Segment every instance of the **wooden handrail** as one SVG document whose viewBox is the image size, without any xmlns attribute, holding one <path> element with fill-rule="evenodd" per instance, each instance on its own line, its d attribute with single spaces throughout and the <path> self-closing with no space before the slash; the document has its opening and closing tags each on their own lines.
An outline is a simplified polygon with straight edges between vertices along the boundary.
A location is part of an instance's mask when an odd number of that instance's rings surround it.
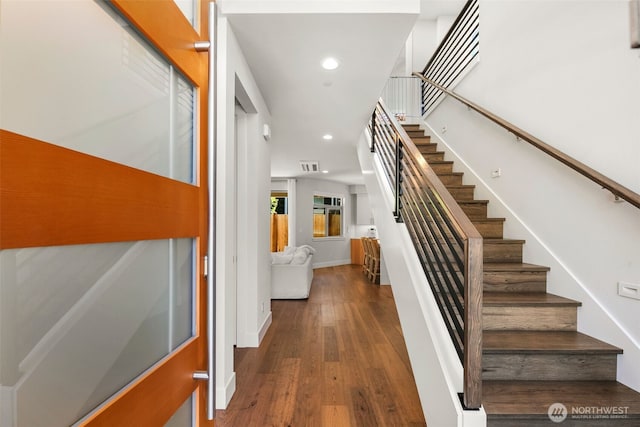
<svg viewBox="0 0 640 427">
<path fill-rule="evenodd" d="M 480 234 L 472 223 L 456 202 L 437 175 L 429 165 L 402 126 L 400 126 L 395 117 L 388 115 L 389 120 L 398 136 L 403 142 L 406 151 L 421 167 L 421 171 L 425 179 L 424 183 L 434 190 L 442 200 L 448 215 L 453 221 L 459 234 L 464 237 L 481 237 Z M 388 110 L 381 99 L 379 102 L 386 114 Z"/>
<path fill-rule="evenodd" d="M 396 135 L 396 141 L 401 142 L 406 153 L 418 167 L 421 175 L 414 177 L 420 184 L 430 188 L 436 195 L 445 214 L 464 243 L 464 346 L 463 363 L 464 371 L 463 375 L 464 403 L 467 408 L 480 408 L 482 401 L 482 324 L 483 270 L 483 238 L 471 221 L 463 211 L 427 162 L 405 130 L 389 112 L 380 98 L 379 103 L 380 109 L 386 116 Z"/>
<path fill-rule="evenodd" d="M 463 97 L 414 71 L 413 75 L 419 77 L 425 82 L 433 86 L 467 106 L 520 138 L 589 179 L 620 198 L 625 200 L 640 210 L 640 195 L 563 152 L 549 145 L 520 128 L 483 108 Z"/>
</svg>

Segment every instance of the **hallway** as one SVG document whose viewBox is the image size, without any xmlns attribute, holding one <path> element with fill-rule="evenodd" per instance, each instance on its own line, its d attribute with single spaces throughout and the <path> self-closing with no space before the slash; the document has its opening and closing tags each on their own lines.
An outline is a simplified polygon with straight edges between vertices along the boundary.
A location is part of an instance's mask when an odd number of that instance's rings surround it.
<svg viewBox="0 0 640 427">
<path fill-rule="evenodd" d="M 273 323 L 259 348 L 236 349 L 237 390 L 226 411 L 217 411 L 216 426 L 419 426 L 426 426 L 415 385 L 390 286 L 371 285 L 365 278 L 359 266 L 346 265 L 315 270 L 309 300 L 272 300 Z"/>
</svg>

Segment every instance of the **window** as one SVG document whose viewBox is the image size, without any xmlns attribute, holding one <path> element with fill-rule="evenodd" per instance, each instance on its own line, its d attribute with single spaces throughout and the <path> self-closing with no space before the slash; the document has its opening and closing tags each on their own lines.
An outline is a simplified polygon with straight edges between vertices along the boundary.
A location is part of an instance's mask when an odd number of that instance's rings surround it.
<svg viewBox="0 0 640 427">
<path fill-rule="evenodd" d="M 287 193 L 277 192 L 271 192 L 271 252 L 278 252 L 283 251 L 288 244 L 288 198 Z"/>
<path fill-rule="evenodd" d="M 271 192 L 271 214 L 288 214 L 288 200 L 287 193 L 275 192 Z"/>
<path fill-rule="evenodd" d="M 342 197 L 319 195 L 314 195 L 313 218 L 313 238 L 342 237 L 343 199 Z"/>
</svg>

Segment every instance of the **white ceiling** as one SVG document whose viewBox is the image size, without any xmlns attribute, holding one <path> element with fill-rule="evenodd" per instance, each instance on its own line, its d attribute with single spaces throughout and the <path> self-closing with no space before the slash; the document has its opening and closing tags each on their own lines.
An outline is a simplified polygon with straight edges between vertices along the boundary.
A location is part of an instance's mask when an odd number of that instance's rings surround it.
<svg viewBox="0 0 640 427">
<path fill-rule="evenodd" d="M 271 114 L 271 177 L 310 177 L 352 184 L 363 184 L 355 147 L 391 71 L 418 16 L 419 2 L 415 0 L 390 0 L 373 2 L 360 0 L 320 1 L 308 0 L 268 1 L 220 0 L 222 13 L 228 18 Z M 299 160 L 319 161 L 320 170 L 329 170 L 327 174 L 309 174 L 301 171 Z M 332 71 L 322 70 L 321 63 L 326 56 L 334 56 L 340 63 L 340 67 Z M 333 134 L 333 140 L 326 142 L 321 137 L 327 133 Z"/>
<path fill-rule="evenodd" d="M 466 2 L 466 0 L 421 0 L 421 8 L 420 19 L 427 20 L 434 20 L 441 16 L 457 16 Z"/>
</svg>

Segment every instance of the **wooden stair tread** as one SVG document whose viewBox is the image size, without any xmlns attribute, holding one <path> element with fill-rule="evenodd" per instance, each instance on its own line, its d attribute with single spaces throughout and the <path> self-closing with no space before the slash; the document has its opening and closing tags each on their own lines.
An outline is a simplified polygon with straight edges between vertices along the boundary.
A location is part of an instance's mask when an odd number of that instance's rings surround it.
<svg viewBox="0 0 640 427">
<path fill-rule="evenodd" d="M 472 204 L 485 205 L 489 203 L 489 200 L 480 200 L 475 199 L 471 200 L 464 200 L 458 201 L 456 202 L 460 205 L 463 204 L 468 205 Z"/>
<path fill-rule="evenodd" d="M 502 417 L 514 419 L 520 418 L 524 419 L 537 416 L 542 420 L 549 421 L 548 412 L 550 405 L 557 403 L 565 404 L 569 414 L 565 422 L 557 425 L 569 424 L 573 408 L 581 408 L 590 407 L 603 408 L 622 407 L 627 408 L 627 417 L 635 419 L 640 418 L 640 394 L 628 387 L 615 381 L 485 381 L 483 383 L 483 406 L 489 418 L 497 418 Z M 607 420 L 614 426 L 617 420 Z M 585 427 L 589 425 L 586 419 Z"/>
<path fill-rule="evenodd" d="M 425 147 L 437 147 L 437 143 L 434 143 L 430 142 L 430 138 L 429 137 L 425 137 L 417 138 L 419 137 L 415 137 L 411 139 L 418 148 Z"/>
<path fill-rule="evenodd" d="M 478 222 L 482 223 L 495 222 L 503 222 L 507 219 L 503 218 L 500 218 L 490 217 L 488 218 L 470 218 L 471 222 L 473 223 Z"/>
<path fill-rule="evenodd" d="M 475 185 L 468 184 L 464 184 L 462 185 L 446 185 L 444 186 L 448 189 L 475 189 Z"/>
<path fill-rule="evenodd" d="M 621 354 L 621 349 L 579 332 L 571 331 L 483 331 L 483 354 L 502 353 L 558 353 Z"/>
<path fill-rule="evenodd" d="M 475 190 L 475 185 L 467 184 L 445 184 L 445 188 L 451 192 L 451 190 Z M 472 199 L 463 199 L 466 200 L 474 200 Z"/>
<path fill-rule="evenodd" d="M 453 165 L 454 163 L 453 161 L 441 160 L 433 160 L 427 162 L 431 165 L 440 165 L 444 164 L 449 165 Z"/>
<path fill-rule="evenodd" d="M 484 263 L 484 271 L 487 272 L 510 271 L 510 272 L 517 271 L 535 272 L 544 271 L 550 271 L 550 267 L 526 263 Z"/>
<path fill-rule="evenodd" d="M 556 306 L 560 306 L 577 307 L 582 305 L 581 302 L 551 294 L 546 293 L 528 292 L 484 292 L 483 297 L 483 304 L 485 307 L 492 306 L 547 306 L 551 305 Z"/>
<path fill-rule="evenodd" d="M 485 244 L 492 244 L 496 245 L 501 244 L 523 244 L 527 242 L 525 240 L 517 239 L 497 239 L 485 238 L 484 241 Z M 467 201 L 463 201 L 464 204 Z"/>
</svg>

